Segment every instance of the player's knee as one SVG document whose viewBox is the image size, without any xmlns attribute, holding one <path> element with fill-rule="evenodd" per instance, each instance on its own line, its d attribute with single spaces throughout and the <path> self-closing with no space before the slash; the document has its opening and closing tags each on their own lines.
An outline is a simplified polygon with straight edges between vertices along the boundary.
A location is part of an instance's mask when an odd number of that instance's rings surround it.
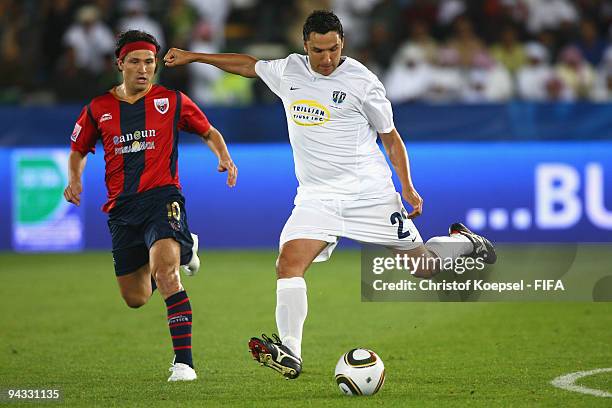
<svg viewBox="0 0 612 408">
<path fill-rule="evenodd" d="M 172 265 L 168 267 L 159 269 L 155 271 L 155 275 L 157 284 L 159 290 L 162 294 L 175 293 L 180 290 L 181 286 L 180 277 L 179 273 L 178 268 Z"/>
<path fill-rule="evenodd" d="M 281 253 L 278 258 L 276 264 L 276 270 L 277 278 L 282 279 L 295 277 L 299 277 L 303 276 L 304 269 L 300 265 L 299 263 L 293 260 L 286 256 Z"/>
<path fill-rule="evenodd" d="M 125 294 L 124 293 L 123 298 L 129 308 L 139 308 L 147 303 L 149 296 L 146 296 L 142 294 Z"/>
</svg>

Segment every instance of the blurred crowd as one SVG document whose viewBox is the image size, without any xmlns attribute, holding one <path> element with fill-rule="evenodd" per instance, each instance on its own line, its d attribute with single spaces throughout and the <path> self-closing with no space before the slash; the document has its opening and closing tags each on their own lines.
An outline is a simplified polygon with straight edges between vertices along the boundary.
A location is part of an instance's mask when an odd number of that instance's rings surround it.
<svg viewBox="0 0 612 408">
<path fill-rule="evenodd" d="M 0 0 L 0 103 L 49 104 L 61 102 L 83 102 L 115 85 L 119 79 L 115 64 L 114 47 L 116 34 L 127 29 L 141 29 L 155 35 L 163 47 L 161 55 L 171 46 L 202 52 L 245 52 L 260 58 L 282 58 L 291 52 L 303 52 L 301 30 L 304 19 L 313 9 L 331 9 L 341 18 L 345 32 L 345 54 L 360 60 L 381 78 L 393 103 L 416 101 L 482 103 L 519 99 L 533 101 L 612 101 L 612 0 L 237 0 Z M 227 74 L 215 68 L 201 64 L 192 64 L 186 67 L 158 70 L 158 82 L 181 91 L 209 105 L 245 105 L 276 100 L 262 83 Z"/>
</svg>

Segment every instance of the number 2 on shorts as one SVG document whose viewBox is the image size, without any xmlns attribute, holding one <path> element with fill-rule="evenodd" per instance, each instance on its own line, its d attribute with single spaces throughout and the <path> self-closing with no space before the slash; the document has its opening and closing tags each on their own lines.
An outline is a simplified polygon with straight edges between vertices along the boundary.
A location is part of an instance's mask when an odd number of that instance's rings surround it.
<svg viewBox="0 0 612 408">
<path fill-rule="evenodd" d="M 394 212 L 390 217 L 390 221 L 392 225 L 395 225 L 397 221 L 398 223 L 397 234 L 399 239 L 403 239 L 410 236 L 410 231 L 408 230 L 404 232 L 403 229 L 403 222 L 402 215 L 398 212 Z"/>
</svg>

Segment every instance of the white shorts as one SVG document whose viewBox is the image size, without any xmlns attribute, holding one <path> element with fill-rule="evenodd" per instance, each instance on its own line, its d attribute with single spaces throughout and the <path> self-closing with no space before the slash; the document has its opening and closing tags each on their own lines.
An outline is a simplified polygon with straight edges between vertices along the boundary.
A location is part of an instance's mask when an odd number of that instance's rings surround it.
<svg viewBox="0 0 612 408">
<path fill-rule="evenodd" d="M 341 236 L 363 243 L 380 245 L 390 249 L 403 250 L 413 249 L 421 245 L 423 241 L 418 231 L 411 220 L 406 218 L 407 212 L 404 207 L 400 195 L 396 194 L 377 199 L 357 200 L 326 200 L 316 199 L 300 201 L 294 208 L 281 233 L 279 248 L 286 242 L 297 239 L 313 239 L 328 242 L 328 246 L 318 255 L 314 262 L 328 261 Z"/>
</svg>

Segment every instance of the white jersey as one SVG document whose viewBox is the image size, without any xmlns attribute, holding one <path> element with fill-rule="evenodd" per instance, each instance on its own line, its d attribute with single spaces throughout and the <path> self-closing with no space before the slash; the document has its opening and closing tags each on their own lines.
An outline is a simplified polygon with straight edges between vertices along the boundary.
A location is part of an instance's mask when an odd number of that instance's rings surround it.
<svg viewBox="0 0 612 408">
<path fill-rule="evenodd" d="M 377 133 L 389 133 L 394 127 L 391 105 L 385 95 L 385 90 L 378 78 L 359 62 L 347 56 L 329 77 L 316 73 L 310 66 L 307 56 L 292 53 L 285 59 L 256 62 L 255 69 L 257 74 L 275 94 L 281 98 L 285 109 L 289 136 L 294 155 L 295 170 L 299 185 L 295 202 L 311 199 L 330 199 L 353 200 L 376 198 L 396 193 L 391 178 L 391 172 L 383 154 L 377 144 Z"/>
</svg>

